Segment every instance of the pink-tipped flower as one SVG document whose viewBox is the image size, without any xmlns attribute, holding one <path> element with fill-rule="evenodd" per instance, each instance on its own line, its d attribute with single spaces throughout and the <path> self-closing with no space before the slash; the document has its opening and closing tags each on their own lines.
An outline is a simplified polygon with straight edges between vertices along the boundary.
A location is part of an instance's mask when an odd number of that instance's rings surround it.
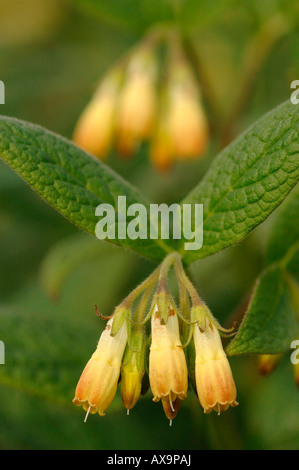
<svg viewBox="0 0 299 470">
<path fill-rule="evenodd" d="M 236 398 L 236 388 L 229 363 L 223 348 L 219 332 L 217 328 L 211 323 L 206 320 L 206 326 L 203 331 L 196 323 L 193 333 L 196 357 L 195 362 L 195 370 L 196 384 L 198 396 L 205 413 L 210 413 L 213 409 L 219 413 L 226 410 L 231 406 L 234 407 L 238 405 Z"/>
<path fill-rule="evenodd" d="M 152 341 L 150 349 L 149 364 L 149 377 L 151 389 L 154 396 L 153 401 L 157 402 L 164 399 L 164 409 L 171 409 L 174 414 L 177 407 L 175 404 L 177 398 L 181 400 L 185 399 L 187 395 L 188 383 L 188 379 L 187 366 L 185 356 L 180 339 L 178 320 L 177 316 L 173 310 L 170 310 L 166 324 L 161 324 L 159 311 L 156 307 L 152 317 Z"/>
<path fill-rule="evenodd" d="M 101 336 L 96 350 L 87 364 L 81 376 L 75 391 L 75 397 L 72 402 L 78 406 L 82 406 L 85 411 L 92 414 L 98 413 L 103 417 L 105 411 L 111 403 L 115 395 L 120 372 L 121 363 L 127 340 L 127 329 L 125 321 L 115 335 L 111 337 L 111 330 L 113 322 L 113 318 L 108 321 L 106 328 Z"/>
</svg>

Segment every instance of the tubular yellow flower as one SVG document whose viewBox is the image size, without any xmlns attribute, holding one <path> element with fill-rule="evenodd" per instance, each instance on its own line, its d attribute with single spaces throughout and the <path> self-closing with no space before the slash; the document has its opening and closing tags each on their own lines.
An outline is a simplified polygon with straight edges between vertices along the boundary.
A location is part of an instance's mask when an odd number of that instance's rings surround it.
<svg viewBox="0 0 299 470">
<path fill-rule="evenodd" d="M 147 138 L 151 133 L 155 115 L 156 103 L 155 89 L 153 86 L 151 78 L 143 75 L 144 74 L 137 74 L 130 78 L 128 82 L 125 86 L 122 94 L 120 98 L 118 123 L 119 128 L 122 133 L 131 135 L 137 139 Z"/>
<path fill-rule="evenodd" d="M 78 406 L 82 405 L 85 412 L 93 414 L 98 413 L 103 417 L 105 411 L 111 403 L 115 395 L 120 372 L 121 363 L 127 339 L 127 329 L 125 321 L 114 337 L 110 335 L 113 321 L 113 318 L 108 321 L 106 328 L 101 336 L 96 350 L 87 364 L 81 376 L 75 391 L 75 397 L 72 402 Z"/>
<path fill-rule="evenodd" d="M 199 100 L 188 93 L 184 89 L 176 88 L 170 93 L 170 100 L 168 116 L 168 127 L 173 146 L 174 152 L 178 159 L 195 158 L 201 156 L 206 150 L 208 139 L 208 127 L 206 118 Z"/>
<path fill-rule="evenodd" d="M 226 410 L 231 406 L 233 407 L 239 405 L 236 401 L 236 389 L 231 370 L 228 360 L 222 346 L 220 335 L 216 327 L 206 320 L 206 327 L 204 331 L 195 325 L 193 334 L 196 354 L 195 365 L 196 386 L 199 399 L 205 413 L 210 413 L 213 409 L 219 413 Z"/>
<path fill-rule="evenodd" d="M 100 85 L 94 96 L 81 115 L 76 126 L 73 137 L 74 142 L 80 147 L 94 155 L 100 158 L 105 158 L 110 150 L 115 130 L 115 118 L 118 99 L 120 79 L 119 75 L 115 72 L 108 76 Z"/>
<path fill-rule="evenodd" d="M 199 87 L 190 64 L 183 51 L 182 45 L 174 41 L 170 64 L 167 88 L 167 98 L 168 108 L 167 112 L 168 130 L 171 140 L 175 157 L 182 160 L 194 158 L 199 158 L 206 150 L 209 138 L 208 122 L 201 103 L 201 95 Z"/>
<path fill-rule="evenodd" d="M 134 56 L 128 67 L 128 74 L 122 91 L 120 97 L 119 105 L 117 114 L 118 148 L 121 154 L 130 155 L 141 140 L 146 139 L 151 135 L 156 116 L 157 100 L 155 82 L 156 67 L 152 54 L 143 50 Z"/>
<path fill-rule="evenodd" d="M 170 310 L 168 319 L 166 323 L 161 325 L 159 311 L 155 307 L 155 311 L 152 317 L 152 341 L 150 349 L 149 362 L 149 377 L 151 389 L 154 396 L 153 401 L 157 402 L 161 399 L 167 399 L 172 409 L 175 409 L 173 405 L 177 398 L 181 400 L 186 398 L 188 386 L 188 378 L 186 361 L 185 356 L 180 339 L 178 320 L 177 316 L 173 310 Z"/>
</svg>

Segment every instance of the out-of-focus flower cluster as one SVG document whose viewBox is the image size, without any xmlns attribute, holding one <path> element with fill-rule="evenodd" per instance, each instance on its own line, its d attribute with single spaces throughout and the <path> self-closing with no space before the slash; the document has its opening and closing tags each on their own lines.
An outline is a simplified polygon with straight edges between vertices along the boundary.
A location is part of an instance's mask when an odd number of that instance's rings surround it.
<svg viewBox="0 0 299 470">
<path fill-rule="evenodd" d="M 201 93 L 190 62 L 177 35 L 161 35 L 156 33 L 147 35 L 140 43 L 106 74 L 99 84 L 89 103 L 80 116 L 74 132 L 74 140 L 79 146 L 102 159 L 106 158 L 113 147 L 121 156 L 128 157 L 135 153 L 142 142 L 148 142 L 150 159 L 157 170 L 168 170 L 176 160 L 182 160 L 198 158 L 204 155 L 207 147 L 209 136 L 207 119 L 201 103 Z M 160 54 L 161 42 L 163 46 L 166 41 L 167 54 Z"/>
<path fill-rule="evenodd" d="M 128 411 L 134 407 L 140 395 L 148 390 L 145 384 L 149 383 L 155 403 L 161 401 L 165 413 L 171 424 L 178 411 L 183 400 L 187 398 L 188 390 L 192 385 L 206 414 L 214 410 L 219 413 L 238 404 L 236 400 L 236 389 L 230 366 L 222 345 L 220 334 L 229 334 L 231 330 L 227 331 L 222 328 L 198 295 L 193 285 L 185 273 L 178 253 L 171 253 L 164 261 L 146 280 L 130 293 L 116 309 L 101 336 L 96 350 L 87 364 L 78 383 L 73 404 L 80 406 L 86 411 L 86 415 L 98 413 L 102 416 L 114 398 L 119 380 L 122 400 L 125 407 Z M 168 288 L 167 277 L 169 271 L 173 266 L 179 289 L 179 307 L 173 297 Z"/>
</svg>

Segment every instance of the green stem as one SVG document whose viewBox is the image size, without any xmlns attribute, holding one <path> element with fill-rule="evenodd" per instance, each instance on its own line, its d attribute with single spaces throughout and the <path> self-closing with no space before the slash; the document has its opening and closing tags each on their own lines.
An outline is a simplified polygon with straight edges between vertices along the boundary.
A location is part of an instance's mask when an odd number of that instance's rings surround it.
<svg viewBox="0 0 299 470">
<path fill-rule="evenodd" d="M 160 265 L 154 270 L 152 274 L 148 277 L 140 284 L 122 301 L 120 305 L 124 307 L 130 308 L 135 299 L 146 289 L 155 287 L 154 286 L 158 281 L 160 270 Z"/>
<path fill-rule="evenodd" d="M 175 259 L 175 263 L 174 265 L 178 281 L 182 283 L 189 293 L 192 303 L 193 306 L 202 306 L 203 304 L 195 288 L 190 280 L 186 274 L 183 267 L 180 256 L 179 256 Z"/>
<path fill-rule="evenodd" d="M 158 292 L 165 290 L 167 291 L 167 278 L 168 272 L 171 266 L 175 263 L 176 259 L 180 258 L 180 255 L 176 252 L 172 252 L 166 257 L 160 266 L 159 278 L 158 285 Z"/>
</svg>

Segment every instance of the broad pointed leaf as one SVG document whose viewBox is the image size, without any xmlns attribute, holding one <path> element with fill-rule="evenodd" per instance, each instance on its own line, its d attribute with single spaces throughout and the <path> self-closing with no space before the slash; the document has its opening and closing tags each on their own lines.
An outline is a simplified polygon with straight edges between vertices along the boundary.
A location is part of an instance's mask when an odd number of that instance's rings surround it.
<svg viewBox="0 0 299 470">
<path fill-rule="evenodd" d="M 299 178 L 299 108 L 288 101 L 267 114 L 260 119 L 235 141 L 222 151 L 214 161 L 202 182 L 183 200 L 181 204 L 203 204 L 203 246 L 200 250 L 184 252 L 184 246 L 180 247 L 186 264 L 215 253 L 242 240 L 252 229 L 265 220 L 272 211 L 282 202 Z M 202 226 L 196 229 L 201 230 Z"/>
<path fill-rule="evenodd" d="M 95 216 L 96 207 L 100 204 L 105 203 L 112 205 L 117 215 L 118 207 L 118 196 L 127 196 L 127 206 L 136 203 L 142 203 L 147 207 L 148 203 L 133 187 L 114 172 L 107 166 L 69 141 L 41 127 L 8 117 L 0 117 L 0 157 L 9 165 L 38 193 L 50 204 L 81 229 L 95 235 L 95 228 L 99 218 Z M 121 239 L 117 239 L 117 216 L 116 218 L 116 238 L 109 240 L 119 246 L 131 249 L 149 259 L 158 262 L 162 260 L 168 248 L 162 241 L 148 238 L 144 240 L 138 239 L 132 240 L 128 237 Z"/>
</svg>

